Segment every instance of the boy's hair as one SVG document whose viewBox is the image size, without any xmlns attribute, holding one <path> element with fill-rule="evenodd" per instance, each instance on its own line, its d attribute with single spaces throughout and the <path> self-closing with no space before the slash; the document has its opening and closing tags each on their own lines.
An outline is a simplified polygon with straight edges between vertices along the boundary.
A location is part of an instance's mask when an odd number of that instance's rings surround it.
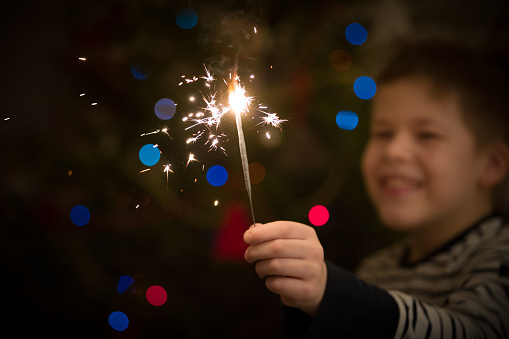
<svg viewBox="0 0 509 339">
<path fill-rule="evenodd" d="M 474 136 L 478 147 L 494 141 L 504 141 L 509 147 L 509 111 L 508 106 L 509 90 L 508 67 L 502 58 L 478 49 L 446 42 L 432 41 L 421 42 L 402 45 L 379 74 L 376 82 L 378 86 L 403 79 L 413 78 L 428 81 L 431 87 L 432 95 L 441 97 L 453 94 L 458 96 L 460 109 L 466 124 Z M 495 208 L 509 219 L 509 175 L 493 192 Z"/>
<path fill-rule="evenodd" d="M 509 146 L 509 113 L 507 101 L 509 94 L 509 81 L 501 59 L 474 48 L 438 41 L 426 41 L 403 45 L 379 74 L 376 84 L 380 85 L 405 78 L 417 78 L 430 82 L 432 94 L 442 96 L 453 94 L 458 96 L 460 108 L 465 122 L 474 135 L 479 146 L 495 140 L 504 140 Z"/>
</svg>

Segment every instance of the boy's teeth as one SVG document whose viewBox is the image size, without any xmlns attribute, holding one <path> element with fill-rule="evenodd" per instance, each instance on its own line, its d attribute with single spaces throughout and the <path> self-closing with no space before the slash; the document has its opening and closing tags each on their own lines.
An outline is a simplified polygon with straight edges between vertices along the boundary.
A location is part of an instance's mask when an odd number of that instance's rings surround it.
<svg viewBox="0 0 509 339">
<path fill-rule="evenodd" d="M 411 187 L 415 187 L 417 186 L 417 182 L 413 180 L 401 178 L 388 178 L 390 179 L 386 179 L 382 182 L 385 187 L 391 189 L 404 188 Z"/>
</svg>

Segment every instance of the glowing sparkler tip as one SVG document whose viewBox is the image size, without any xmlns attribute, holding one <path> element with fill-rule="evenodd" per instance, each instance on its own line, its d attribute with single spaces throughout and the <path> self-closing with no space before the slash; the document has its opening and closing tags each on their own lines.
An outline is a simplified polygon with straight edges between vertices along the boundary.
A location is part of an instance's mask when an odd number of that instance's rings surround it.
<svg viewBox="0 0 509 339">
<path fill-rule="evenodd" d="M 246 91 L 238 82 L 238 76 L 235 74 L 229 85 L 229 104 L 231 109 L 236 113 L 240 113 L 247 112 L 250 104 L 253 98 L 245 95 Z"/>
</svg>

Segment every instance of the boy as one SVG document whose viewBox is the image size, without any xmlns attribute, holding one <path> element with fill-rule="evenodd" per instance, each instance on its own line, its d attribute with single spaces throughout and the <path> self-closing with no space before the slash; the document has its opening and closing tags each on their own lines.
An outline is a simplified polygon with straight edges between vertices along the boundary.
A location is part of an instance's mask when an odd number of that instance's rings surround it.
<svg viewBox="0 0 509 339">
<path fill-rule="evenodd" d="M 389 228 L 404 231 L 408 234 L 406 241 L 380 251 L 364 261 L 355 276 L 324 260 L 323 250 L 313 228 L 299 223 L 283 221 L 257 225 L 245 232 L 244 240 L 250 245 L 244 255 L 249 263 L 256 262 L 256 271 L 260 278 L 265 278 L 267 288 L 280 295 L 285 308 L 285 326 L 290 337 L 332 338 L 509 338 L 509 255 L 509 227 L 495 211 L 495 199 L 497 190 L 509 172 L 508 111 L 506 107 L 507 81 L 490 60 L 471 50 L 442 43 L 422 43 L 408 46 L 399 52 L 377 79 L 378 91 L 374 99 L 371 121 L 371 133 L 362 158 L 362 171 L 368 193 L 382 222 Z"/>
</svg>

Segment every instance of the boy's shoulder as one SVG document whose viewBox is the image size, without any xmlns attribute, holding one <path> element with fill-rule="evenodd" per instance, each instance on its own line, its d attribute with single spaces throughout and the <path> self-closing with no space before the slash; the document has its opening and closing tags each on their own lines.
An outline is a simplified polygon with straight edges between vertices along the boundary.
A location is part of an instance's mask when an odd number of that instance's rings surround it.
<svg viewBox="0 0 509 339">
<path fill-rule="evenodd" d="M 363 276 L 365 272 L 373 273 L 373 269 L 380 270 L 384 270 L 394 268 L 399 265 L 404 255 L 406 250 L 406 246 L 404 241 L 400 241 L 391 245 L 375 251 L 370 255 L 361 261 L 357 268 L 356 273 L 359 276 Z"/>
<path fill-rule="evenodd" d="M 493 216 L 486 219 L 473 227 L 466 232 L 418 263 L 409 267 L 403 264 L 407 249 L 405 242 L 401 241 L 377 251 L 362 261 L 356 270 L 356 274 L 360 277 L 364 277 L 371 276 L 378 273 L 383 275 L 392 270 L 408 270 L 421 269 L 438 266 L 444 268 L 447 266 L 460 266 L 466 264 L 469 266 L 482 266 L 487 262 L 501 262 L 509 264 L 509 223 L 500 216 Z"/>
</svg>

